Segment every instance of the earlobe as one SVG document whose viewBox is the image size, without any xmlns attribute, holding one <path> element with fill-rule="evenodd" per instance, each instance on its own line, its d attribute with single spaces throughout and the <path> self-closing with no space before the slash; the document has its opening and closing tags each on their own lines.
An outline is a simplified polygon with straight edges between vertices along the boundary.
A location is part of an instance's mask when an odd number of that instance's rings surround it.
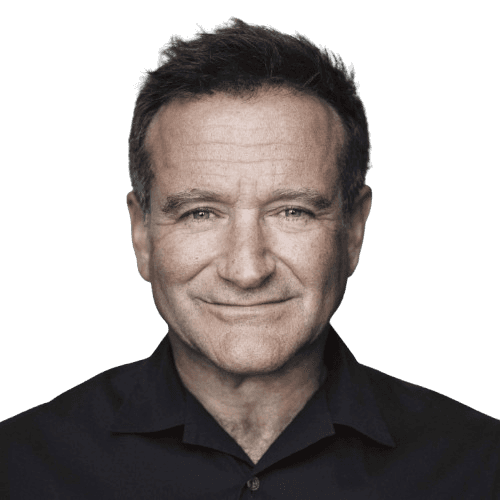
<svg viewBox="0 0 500 500">
<path fill-rule="evenodd" d="M 349 277 L 353 274 L 359 262 L 359 257 L 364 237 L 365 228 L 367 219 L 370 212 L 372 200 L 372 191 L 370 187 L 365 185 L 360 191 L 353 205 L 348 232 L 348 248 L 349 270 Z"/>
<path fill-rule="evenodd" d="M 138 270 L 143 279 L 149 282 L 150 280 L 149 265 L 149 258 L 150 254 L 148 232 L 148 227 L 144 217 L 144 215 L 139 203 L 133 191 L 127 194 L 127 203 L 130 215 L 133 245 L 137 261 Z"/>
</svg>

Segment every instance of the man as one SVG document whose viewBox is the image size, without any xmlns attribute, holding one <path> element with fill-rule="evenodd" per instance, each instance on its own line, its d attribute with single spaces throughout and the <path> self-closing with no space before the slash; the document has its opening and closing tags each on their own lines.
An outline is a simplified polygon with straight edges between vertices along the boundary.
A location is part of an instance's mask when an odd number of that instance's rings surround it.
<svg viewBox="0 0 500 500">
<path fill-rule="evenodd" d="M 425 499 L 500 498 L 500 422 L 442 396 L 359 365 L 328 322 L 341 303 L 348 278 L 357 265 L 371 203 L 371 189 L 364 184 L 370 154 L 366 117 L 352 78 L 339 58 L 329 56 L 301 37 L 293 37 L 235 20 L 230 25 L 187 42 L 175 39 L 165 51 L 166 61 L 146 79 L 137 100 L 130 138 L 130 173 L 134 190 L 127 196 L 139 273 L 151 284 L 156 305 L 170 331 L 150 359 L 109 370 L 49 402 L 1 424 L 1 498 L 127 498 L 220 499 L 261 498 Z"/>
</svg>

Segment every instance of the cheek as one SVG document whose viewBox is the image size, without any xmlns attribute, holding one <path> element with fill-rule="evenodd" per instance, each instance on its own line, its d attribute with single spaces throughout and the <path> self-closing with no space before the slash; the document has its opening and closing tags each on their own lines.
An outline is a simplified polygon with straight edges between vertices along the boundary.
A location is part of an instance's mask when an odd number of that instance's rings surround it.
<svg viewBox="0 0 500 500">
<path fill-rule="evenodd" d="M 162 281 L 156 284 L 162 287 L 179 285 L 187 283 L 212 261 L 215 256 L 213 250 L 214 246 L 210 239 L 205 237 L 192 237 L 184 237 L 176 233 L 163 235 L 152 242 L 152 258 L 150 262 L 153 279 Z"/>
<path fill-rule="evenodd" d="M 327 322 L 332 316 L 340 305 L 345 291 L 347 280 L 346 251 L 345 242 L 342 234 L 334 233 L 312 252 L 312 255 L 309 280 L 306 286 L 310 294 L 309 306 L 323 322 Z"/>
<path fill-rule="evenodd" d="M 322 231 L 315 234 L 306 234 L 291 241 L 290 239 L 284 244 L 280 245 L 282 250 L 281 253 L 282 258 L 305 286 L 311 290 L 315 289 L 319 292 L 323 293 L 325 287 L 330 285 L 336 281 L 339 273 L 342 269 L 343 253 L 342 236 L 337 232 L 332 232 Z"/>
</svg>

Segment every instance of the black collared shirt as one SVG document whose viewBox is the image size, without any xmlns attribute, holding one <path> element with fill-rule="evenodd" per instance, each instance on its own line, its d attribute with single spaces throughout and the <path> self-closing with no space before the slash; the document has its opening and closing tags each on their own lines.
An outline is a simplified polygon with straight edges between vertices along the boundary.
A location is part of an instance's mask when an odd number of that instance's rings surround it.
<svg viewBox="0 0 500 500">
<path fill-rule="evenodd" d="M 256 465 L 181 383 L 174 365 L 168 335 L 149 359 L 108 370 L 47 403 L 0 423 L 0 499 L 121 499 L 212 499 L 223 500 L 254 499 L 320 500 L 325 499 L 362 500 L 461 499 L 487 500 L 500 499 L 500 422 L 435 392 L 404 382 L 358 363 L 332 328 L 324 352 L 329 374 L 324 383 Z"/>
</svg>

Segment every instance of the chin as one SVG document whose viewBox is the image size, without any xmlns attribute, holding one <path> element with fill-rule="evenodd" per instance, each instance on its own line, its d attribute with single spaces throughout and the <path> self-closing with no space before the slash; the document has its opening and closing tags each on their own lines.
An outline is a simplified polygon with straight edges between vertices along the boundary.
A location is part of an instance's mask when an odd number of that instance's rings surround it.
<svg viewBox="0 0 500 500">
<path fill-rule="evenodd" d="M 284 334 L 280 335 L 276 331 L 270 334 L 269 330 L 255 332 L 249 331 L 233 331 L 229 334 L 225 335 L 216 349 L 211 352 L 209 357 L 213 363 L 226 372 L 241 375 L 260 375 L 274 373 L 288 363 L 293 358 L 308 339 L 296 335 Z"/>
<path fill-rule="evenodd" d="M 257 357 L 247 356 L 244 357 L 236 355 L 231 357 L 231 353 L 225 353 L 224 356 L 220 356 L 213 361 L 219 370 L 235 375 L 246 376 L 255 376 L 272 374 L 276 372 L 285 365 L 288 360 L 286 357 L 282 359 L 274 355 L 272 358 L 265 358 L 261 356 Z"/>
</svg>

